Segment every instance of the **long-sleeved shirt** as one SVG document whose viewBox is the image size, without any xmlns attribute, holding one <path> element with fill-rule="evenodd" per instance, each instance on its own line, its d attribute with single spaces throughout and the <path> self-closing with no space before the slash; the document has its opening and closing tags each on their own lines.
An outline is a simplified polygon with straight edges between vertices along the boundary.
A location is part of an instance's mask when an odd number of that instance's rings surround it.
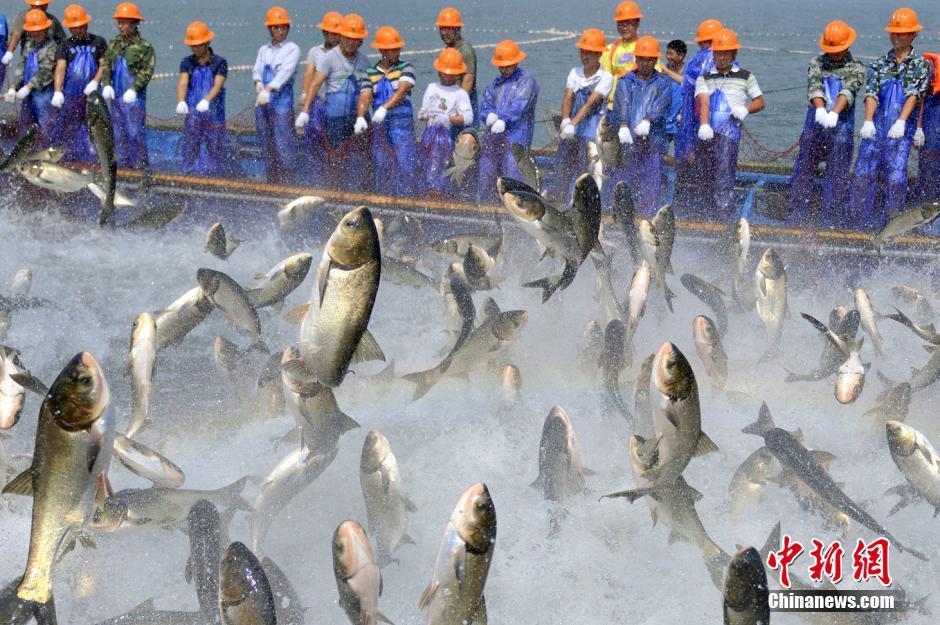
<svg viewBox="0 0 940 625">
<path fill-rule="evenodd" d="M 533 76 L 520 67 L 508 78 L 499 76 L 485 89 L 480 110 L 481 119 L 485 120 L 490 113 L 495 113 L 498 118 L 506 123 L 506 137 L 510 142 L 530 147 L 534 129 L 534 119 L 539 87 Z"/>
<path fill-rule="evenodd" d="M 112 85 L 112 74 L 119 58 L 123 57 L 130 71 L 134 76 L 135 80 L 131 88 L 139 94 L 147 87 L 154 73 L 156 60 L 154 48 L 150 43 L 137 34 L 128 39 L 118 36 L 110 42 L 103 58 L 104 69 L 101 82 L 102 86 Z"/>
<path fill-rule="evenodd" d="M 25 24 L 25 19 L 26 13 L 36 7 L 31 6 L 26 9 L 18 13 L 14 18 L 10 31 L 10 35 L 16 32 L 20 32 L 21 37 L 19 45 L 22 52 L 26 42 L 29 38 L 28 33 L 22 31 Z M 49 30 L 49 34 L 56 43 L 60 42 L 66 38 L 65 32 L 60 22 L 55 16 L 46 11 L 47 16 L 53 23 Z"/>
<path fill-rule="evenodd" d="M 930 79 L 930 68 L 928 62 L 922 56 L 915 54 L 913 49 L 903 61 L 899 63 L 892 49 L 885 55 L 877 59 L 869 66 L 865 82 L 866 88 L 866 97 L 873 97 L 877 102 L 882 87 L 890 80 L 899 78 L 905 97 L 916 96 L 920 97 L 926 92 Z"/>
<path fill-rule="evenodd" d="M 823 54 L 813 59 L 809 64 L 807 90 L 809 101 L 817 98 L 826 99 L 822 80 L 826 76 L 836 76 L 841 82 L 841 89 L 838 94 L 846 97 L 849 108 L 853 105 L 856 97 L 864 82 L 866 70 L 863 64 L 853 58 L 850 52 L 842 61 L 833 62 L 827 54 Z"/>
<path fill-rule="evenodd" d="M 651 124 L 651 135 L 661 137 L 665 135 L 666 121 L 672 101 L 673 81 L 662 73 L 655 71 L 649 79 L 641 79 L 635 70 L 622 77 L 618 82 L 614 98 L 613 120 L 615 124 L 628 127 L 632 130 L 644 119 L 649 120 Z"/>
<path fill-rule="evenodd" d="M 37 51 L 38 61 L 38 69 L 36 73 L 29 81 L 34 90 L 39 91 L 53 84 L 55 65 L 56 42 L 48 36 L 38 45 L 30 38 L 26 43 L 22 54 L 23 63 L 16 75 L 18 88 L 25 85 L 23 72 L 26 60 L 33 51 Z"/>
<path fill-rule="evenodd" d="M 276 45 L 266 44 L 260 47 L 252 73 L 253 81 L 258 82 L 263 82 L 263 74 L 265 66 L 271 66 L 275 76 L 265 85 L 275 91 L 280 89 L 294 77 L 301 55 L 300 48 L 294 43 L 287 40 Z"/>
</svg>

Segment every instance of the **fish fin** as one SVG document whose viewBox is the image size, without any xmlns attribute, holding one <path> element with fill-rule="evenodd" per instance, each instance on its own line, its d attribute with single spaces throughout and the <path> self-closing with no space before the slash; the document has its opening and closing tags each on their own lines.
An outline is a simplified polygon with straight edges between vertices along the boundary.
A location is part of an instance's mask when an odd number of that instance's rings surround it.
<svg viewBox="0 0 940 625">
<path fill-rule="evenodd" d="M 542 289 L 542 302 L 543 304 L 548 301 L 561 284 L 562 280 L 562 274 L 557 274 L 520 285 L 525 288 L 538 288 Z"/>
<path fill-rule="evenodd" d="M 267 274 L 265 273 L 255 273 L 253 277 L 254 280 L 259 281 L 263 280 L 267 278 Z M 259 290 L 257 289 L 252 289 L 255 290 Z M 252 291 L 247 291 L 250 292 Z"/>
<path fill-rule="evenodd" d="M 658 520 L 658 515 L 656 511 L 656 509 L 651 507 L 650 509 L 653 527 L 656 527 Z"/>
<path fill-rule="evenodd" d="M 374 361 L 385 361 L 385 355 L 378 343 L 368 330 L 364 331 L 356 349 L 353 353 L 351 363 L 356 363 Z"/>
<path fill-rule="evenodd" d="M 620 491 L 603 495 L 598 499 L 611 498 L 627 498 L 632 503 L 641 497 L 653 492 L 655 492 L 648 487 L 644 488 L 632 489 L 624 491 Z"/>
<path fill-rule="evenodd" d="M 254 510 L 241 496 L 243 490 L 249 479 L 249 476 L 245 476 L 227 486 L 220 488 L 217 492 L 226 506 L 250 510 Z"/>
<path fill-rule="evenodd" d="M 405 534 L 403 534 L 398 543 L 398 546 L 405 545 L 405 544 L 412 545 L 416 544 L 413 538 L 409 536 L 406 532 Z"/>
<path fill-rule="evenodd" d="M 822 334 L 829 334 L 829 328 L 824 324 L 820 321 L 812 316 L 806 313 L 801 313 L 801 317 L 807 321 Z"/>
<path fill-rule="evenodd" d="M 401 497 L 402 502 L 405 506 L 406 510 L 412 513 L 417 513 L 417 507 L 408 496 L 403 493 L 399 493 L 400 499 Z"/>
<path fill-rule="evenodd" d="M 10 378 L 25 389 L 37 394 L 44 396 L 48 393 L 48 388 L 44 383 L 27 371 L 26 372 L 10 374 Z"/>
<path fill-rule="evenodd" d="M 311 303 L 305 303 L 289 309 L 283 316 L 283 318 L 287 323 L 294 324 L 301 324 L 311 306 Z"/>
<path fill-rule="evenodd" d="M 32 496 L 34 483 L 34 469 L 30 467 L 18 475 L 3 488 L 1 494 L 13 494 L 27 496 Z"/>
<path fill-rule="evenodd" d="M 824 471 L 829 472 L 832 463 L 837 459 L 835 455 L 829 452 L 820 450 L 813 450 L 812 453 L 817 461 L 823 469 Z"/>
<path fill-rule="evenodd" d="M 387 623 L 389 625 L 395 625 L 393 621 L 392 621 L 380 611 L 376 611 L 376 619 L 381 622 Z"/>
<path fill-rule="evenodd" d="M 759 553 L 761 556 L 762 562 L 766 562 L 767 556 L 770 552 L 774 551 L 779 547 L 781 538 L 781 523 L 778 521 L 770 532 L 763 546 L 760 548 Z"/>
<path fill-rule="evenodd" d="M 702 500 L 704 496 L 700 491 L 691 486 L 686 483 L 685 488 L 686 492 L 694 503 Z"/>
<path fill-rule="evenodd" d="M 876 371 L 876 375 L 881 383 L 885 386 L 889 388 L 889 389 L 897 386 L 897 382 L 896 382 L 889 378 L 884 374 L 880 371 Z"/>
<path fill-rule="evenodd" d="M 436 383 L 440 378 L 437 368 L 413 373 L 402 376 L 403 379 L 416 385 L 415 391 L 411 401 L 416 401 L 425 395 Z"/>
<path fill-rule="evenodd" d="M 469 621 L 469 625 L 487 625 L 488 617 L 485 602 L 485 597 L 481 595 L 480 601 Z"/>
<path fill-rule="evenodd" d="M 330 269 L 333 265 L 332 260 L 327 257 L 325 257 L 326 263 L 322 263 L 318 270 L 317 281 L 317 285 L 319 300 L 318 305 L 322 308 L 324 297 L 328 284 Z"/>
<path fill-rule="evenodd" d="M 357 421 L 344 413 L 340 412 L 338 419 L 341 433 L 345 433 L 357 428 L 360 428 L 361 426 Z"/>
<path fill-rule="evenodd" d="M 418 606 L 420 610 L 428 607 L 434 595 L 440 587 L 440 582 L 436 581 L 430 582 L 420 597 Z"/>
<path fill-rule="evenodd" d="M 921 346 L 923 350 L 929 353 L 934 353 L 940 346 L 929 344 L 924 344 Z"/>
<path fill-rule="evenodd" d="M 542 490 L 543 486 L 543 479 L 541 473 L 534 481 L 529 484 L 529 487 L 536 490 Z"/>
<path fill-rule="evenodd" d="M 674 529 L 671 529 L 668 538 L 668 544 L 673 544 L 676 542 L 689 542 L 685 536 L 678 532 Z"/>
<path fill-rule="evenodd" d="M 803 443 L 805 438 L 804 433 L 801 428 L 798 428 L 794 431 L 790 433 L 798 442 Z"/>
<path fill-rule="evenodd" d="M 303 360 L 299 359 L 292 359 L 280 364 L 280 370 L 286 374 L 291 378 L 303 383 L 314 383 L 318 381 L 307 369 Z"/>
<path fill-rule="evenodd" d="M 151 612 L 155 611 L 154 598 L 148 598 L 137 606 L 130 610 L 128 614 L 134 614 L 144 612 Z"/>
<path fill-rule="evenodd" d="M 710 453 L 719 451 L 718 446 L 703 432 L 701 432 L 697 442 L 696 448 L 692 457 L 696 457 Z"/>
<path fill-rule="evenodd" d="M 192 553 L 187 558 L 184 569 L 184 577 L 187 584 L 192 584 L 193 574 Z"/>
<path fill-rule="evenodd" d="M 663 283 L 664 289 L 664 296 L 667 307 L 671 313 L 675 312 L 672 302 L 675 297 L 675 294 L 664 281 Z"/>
<path fill-rule="evenodd" d="M 758 419 L 755 423 L 749 425 L 742 429 L 742 433 L 749 434 L 754 434 L 759 436 L 763 436 L 768 432 L 776 427 L 773 421 L 772 416 L 765 401 L 761 406 Z"/>
</svg>

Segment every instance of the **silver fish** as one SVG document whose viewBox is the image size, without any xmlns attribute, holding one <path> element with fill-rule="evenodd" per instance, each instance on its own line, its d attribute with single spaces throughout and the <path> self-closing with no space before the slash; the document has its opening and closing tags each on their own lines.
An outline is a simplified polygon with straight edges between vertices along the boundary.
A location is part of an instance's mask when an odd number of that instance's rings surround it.
<svg viewBox="0 0 940 625">
<path fill-rule="evenodd" d="M 382 575 L 375 561 L 371 546 L 361 525 L 355 521 L 347 520 L 340 523 L 334 533 L 332 543 L 333 564 L 340 605 L 347 615 L 352 625 L 375 625 L 376 621 L 392 622 L 378 610 L 378 603 L 382 590 Z"/>
<path fill-rule="evenodd" d="M 150 312 L 143 312 L 135 319 L 132 328 L 128 365 L 130 370 L 132 381 L 132 411 L 131 418 L 125 433 L 127 437 L 132 438 L 142 430 L 150 421 L 150 401 L 153 390 L 153 382 L 158 336 L 156 320 Z"/>
<path fill-rule="evenodd" d="M 185 293 L 167 308 L 154 314 L 157 332 L 156 339 L 156 348 L 158 352 L 164 348 L 179 344 L 187 334 L 207 318 L 215 307 L 208 295 L 201 287 L 197 286 Z"/>
<path fill-rule="evenodd" d="M 234 542 L 226 548 L 219 566 L 219 609 L 221 613 L 222 621 L 225 625 L 276 625 L 276 611 L 273 593 L 261 564 L 256 557 L 246 546 L 239 542 Z"/>
<path fill-rule="evenodd" d="M 458 135 L 451 158 L 451 162 L 444 173 L 448 177 L 458 186 L 462 185 L 467 171 L 476 161 L 480 148 L 479 143 L 476 138 L 472 133 L 466 132 Z"/>
<path fill-rule="evenodd" d="M 542 491 L 544 498 L 553 501 L 561 501 L 584 491 L 585 487 L 584 477 L 594 473 L 583 467 L 573 427 L 570 418 L 560 405 L 555 405 L 548 414 L 543 425 L 539 448 L 539 475 L 530 486 Z"/>
<path fill-rule="evenodd" d="M 924 435 L 908 425 L 895 421 L 888 421 L 885 426 L 888 445 L 891 456 L 898 468 L 907 480 L 907 485 L 893 488 L 888 492 L 901 495 L 901 501 L 893 507 L 889 514 L 893 514 L 911 501 L 923 498 L 934 508 L 934 518 L 940 513 L 940 456 Z"/>
<path fill-rule="evenodd" d="M 255 343 L 261 342 L 261 325 L 257 312 L 250 302 L 246 292 L 241 286 L 225 273 L 201 267 L 197 272 L 197 282 L 211 302 L 222 312 L 226 315 L 231 325 L 236 328 Z"/>
<path fill-rule="evenodd" d="M 417 508 L 404 492 L 396 458 L 386 437 L 377 430 L 371 430 L 366 437 L 362 449 L 359 475 L 361 488 L 366 506 L 369 531 L 375 539 L 379 558 L 378 563 L 383 566 L 393 560 L 391 553 L 403 544 L 415 544 L 407 533 L 408 513 L 415 513 Z"/>
<path fill-rule="evenodd" d="M 723 597 L 723 605 L 724 625 L 770 625 L 769 593 L 766 573 L 761 556 L 754 547 L 741 547 L 731 559 L 724 582 Z"/>
<path fill-rule="evenodd" d="M 891 238 L 902 235 L 920 226 L 928 224 L 935 220 L 940 213 L 940 201 L 933 201 L 912 207 L 893 217 L 883 229 L 871 237 L 871 244 L 879 250 Z"/>
<path fill-rule="evenodd" d="M 210 254 L 222 260 L 227 260 L 242 241 L 232 236 L 227 234 L 223 226 L 220 222 L 215 222 L 209 229 L 207 233 L 205 245 L 205 251 Z"/>
</svg>

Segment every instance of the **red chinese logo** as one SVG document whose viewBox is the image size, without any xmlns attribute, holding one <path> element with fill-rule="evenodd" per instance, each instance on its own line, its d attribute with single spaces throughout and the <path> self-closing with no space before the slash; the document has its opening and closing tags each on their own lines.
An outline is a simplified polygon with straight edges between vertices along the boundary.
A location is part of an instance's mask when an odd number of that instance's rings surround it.
<svg viewBox="0 0 940 625">
<path fill-rule="evenodd" d="M 767 564 L 770 569 L 780 569 L 780 583 L 785 588 L 790 588 L 789 566 L 793 563 L 804 550 L 803 546 L 798 542 L 793 541 L 789 535 L 783 535 L 782 548 L 778 551 L 769 553 L 767 559 Z"/>
<path fill-rule="evenodd" d="M 809 569 L 809 574 L 810 580 L 817 582 L 821 582 L 825 576 L 830 579 L 832 583 L 839 583 L 843 577 L 842 568 L 842 558 L 844 554 L 844 550 L 839 541 L 835 541 L 827 547 L 820 541 L 814 538 L 812 541 L 813 545 L 810 555 L 813 559 L 813 563 Z"/>
<path fill-rule="evenodd" d="M 885 588 L 891 585 L 888 554 L 890 542 L 884 538 L 879 538 L 866 544 L 864 540 L 859 539 L 852 553 L 852 579 L 857 582 L 865 582 L 876 578 Z M 809 579 L 815 582 L 821 582 L 827 577 L 834 585 L 843 579 L 843 558 L 845 551 L 839 541 L 828 544 L 814 538 L 809 554 L 813 560 L 809 568 Z M 767 557 L 767 565 L 770 569 L 779 570 L 780 585 L 787 590 L 792 586 L 789 568 L 804 551 L 803 545 L 784 534 L 780 551 L 771 551 Z"/>
<path fill-rule="evenodd" d="M 884 538 L 879 538 L 867 544 L 860 538 L 853 552 L 853 579 L 858 582 L 868 581 L 873 578 L 877 579 L 886 587 L 891 585 L 888 554 L 889 548 L 889 541 Z"/>
</svg>

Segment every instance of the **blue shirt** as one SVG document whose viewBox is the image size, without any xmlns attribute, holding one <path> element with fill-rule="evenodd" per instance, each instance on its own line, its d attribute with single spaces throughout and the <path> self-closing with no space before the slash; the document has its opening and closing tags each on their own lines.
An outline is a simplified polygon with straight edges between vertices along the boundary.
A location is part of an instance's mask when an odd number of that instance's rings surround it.
<svg viewBox="0 0 940 625">
<path fill-rule="evenodd" d="M 208 65 L 214 77 L 220 75 L 227 77 L 228 67 L 227 61 L 224 58 L 214 54 L 210 48 L 211 59 Z M 180 73 L 187 73 L 191 75 L 196 68 L 201 67 L 197 60 L 195 55 L 189 55 L 182 60 L 180 66 Z"/>
<path fill-rule="evenodd" d="M 536 102 L 539 92 L 539 87 L 533 76 L 520 67 L 508 78 L 503 78 L 501 74 L 486 88 L 480 111 L 482 119 L 486 119 L 489 113 L 495 113 L 498 118 L 506 123 L 506 138 L 512 143 L 531 146 L 534 127 Z"/>
</svg>

